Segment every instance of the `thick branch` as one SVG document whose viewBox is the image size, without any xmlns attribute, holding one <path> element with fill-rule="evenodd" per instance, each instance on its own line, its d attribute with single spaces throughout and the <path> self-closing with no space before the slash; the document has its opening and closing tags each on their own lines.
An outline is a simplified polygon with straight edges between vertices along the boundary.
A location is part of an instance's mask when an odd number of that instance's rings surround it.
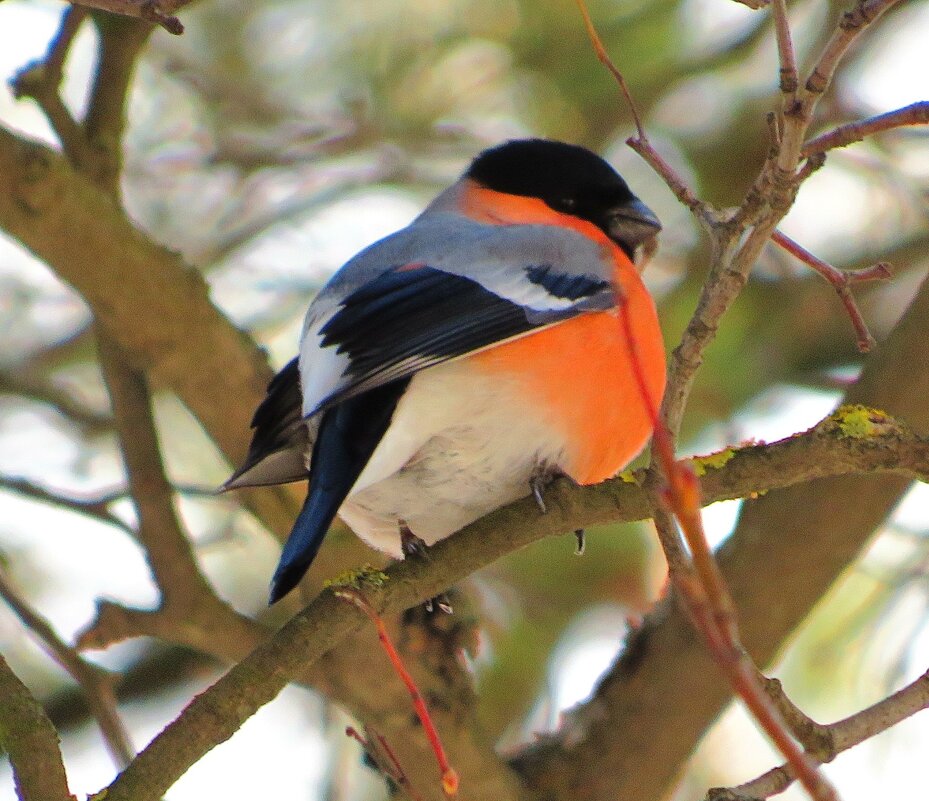
<svg viewBox="0 0 929 801">
<path fill-rule="evenodd" d="M 249 716 L 364 622 L 363 617 L 325 592 L 274 636 L 238 664 L 205 693 L 197 698 L 175 723 L 171 724 L 108 789 L 107 801 L 155 799 L 207 751 L 233 734 Z M 567 481 L 558 481 L 546 495 L 548 512 L 542 515 L 530 497 L 497 511 L 430 549 L 429 558 L 398 563 L 387 571 L 388 579 L 382 588 L 365 588 L 366 597 L 380 612 L 397 611 L 426 600 L 501 555 L 542 537 L 597 523 L 640 517 L 648 512 L 645 494 L 637 485 L 620 479 L 593 487 L 578 487 Z M 877 422 L 861 437 L 859 429 L 846 429 L 843 417 L 832 418 L 801 436 L 770 446 L 753 446 L 734 454 L 720 469 L 709 468 L 703 479 L 705 502 L 764 489 L 746 466 L 752 463 L 777 486 L 831 469 L 845 471 L 863 465 L 892 464 L 892 452 L 899 450 L 905 466 L 892 468 L 925 473 L 929 470 L 929 442 L 914 436 L 890 420 L 875 415 Z M 814 454 L 798 473 L 790 474 L 787 465 L 806 452 Z"/>
<path fill-rule="evenodd" d="M 0 655 L 0 747 L 7 752 L 12 763 L 17 794 L 20 801 L 77 801 L 70 793 L 59 747 L 58 735 L 41 706 L 12 671 Z"/>
</svg>

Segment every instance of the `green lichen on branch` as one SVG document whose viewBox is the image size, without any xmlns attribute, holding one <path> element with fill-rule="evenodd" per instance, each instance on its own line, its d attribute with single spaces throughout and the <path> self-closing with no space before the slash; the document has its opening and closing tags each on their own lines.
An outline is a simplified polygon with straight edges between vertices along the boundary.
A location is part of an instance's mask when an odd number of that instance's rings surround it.
<svg viewBox="0 0 929 801">
<path fill-rule="evenodd" d="M 336 588 L 349 587 L 358 591 L 365 587 L 382 588 L 390 578 L 387 574 L 369 564 L 352 570 L 345 571 L 324 582 L 324 588 Z"/>
<path fill-rule="evenodd" d="M 842 437 L 857 439 L 866 439 L 879 435 L 887 434 L 896 431 L 905 431 L 905 427 L 888 414 L 880 410 L 862 405 L 842 405 L 820 424 L 828 428 L 831 424 L 837 427 Z"/>
<path fill-rule="evenodd" d="M 729 447 L 717 452 L 704 456 L 694 457 L 690 460 L 694 471 L 697 477 L 702 477 L 706 475 L 709 470 L 718 470 L 725 466 L 736 454 L 736 449 Z"/>
</svg>

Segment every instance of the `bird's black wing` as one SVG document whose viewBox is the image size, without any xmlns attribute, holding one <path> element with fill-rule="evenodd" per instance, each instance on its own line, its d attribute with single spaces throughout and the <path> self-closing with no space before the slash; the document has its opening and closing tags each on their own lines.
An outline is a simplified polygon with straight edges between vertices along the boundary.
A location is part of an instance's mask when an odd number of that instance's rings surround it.
<svg viewBox="0 0 929 801">
<path fill-rule="evenodd" d="M 552 300 L 552 304 L 524 305 L 497 294 L 475 280 L 421 264 L 389 270 L 346 296 L 337 312 L 320 328 L 321 348 L 333 348 L 348 359 L 341 386 L 318 404 L 318 411 L 372 389 L 410 376 L 423 369 L 471 353 L 580 314 L 584 311 L 610 308 L 617 302 L 611 283 L 596 276 L 564 275 L 550 265 L 527 266 L 519 279 Z"/>
<path fill-rule="evenodd" d="M 298 358 L 293 358 L 269 383 L 266 396 L 255 412 L 251 424 L 253 431 L 252 440 L 244 463 L 223 485 L 222 490 L 244 487 L 286 483 L 307 478 L 306 456 L 309 446 L 309 434 L 302 413 L 302 396 L 299 377 Z"/>
</svg>

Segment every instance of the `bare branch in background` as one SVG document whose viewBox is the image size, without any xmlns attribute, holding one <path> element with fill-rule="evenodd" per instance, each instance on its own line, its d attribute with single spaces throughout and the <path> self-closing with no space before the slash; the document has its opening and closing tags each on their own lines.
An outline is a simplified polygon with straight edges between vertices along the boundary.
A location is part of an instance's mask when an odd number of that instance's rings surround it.
<svg viewBox="0 0 929 801">
<path fill-rule="evenodd" d="M 99 412 L 82 403 L 67 391 L 56 386 L 50 381 L 38 375 L 38 371 L 28 367 L 18 367 L 14 369 L 0 369 L 0 393 L 8 393 L 51 406 L 60 414 L 87 434 L 101 433 L 112 429 L 112 420 L 107 413 Z"/>
<path fill-rule="evenodd" d="M 112 498 L 106 495 L 101 497 L 81 497 L 70 494 L 66 495 L 41 486 L 25 479 L 7 476 L 0 476 L 0 489 L 9 491 L 30 499 L 56 506 L 81 514 L 103 523 L 116 526 L 135 537 L 135 532 L 122 520 L 111 512 L 109 508 Z"/>
<path fill-rule="evenodd" d="M 15 613 L 22 623 L 39 641 L 44 651 L 70 675 L 82 690 L 91 714 L 97 722 L 111 755 L 118 767 L 122 768 L 129 764 L 135 754 L 129 735 L 118 714 L 114 687 L 116 676 L 83 659 L 74 649 L 63 642 L 47 620 L 34 610 L 16 591 L 4 573 L 0 570 L 0 595 Z"/>
</svg>

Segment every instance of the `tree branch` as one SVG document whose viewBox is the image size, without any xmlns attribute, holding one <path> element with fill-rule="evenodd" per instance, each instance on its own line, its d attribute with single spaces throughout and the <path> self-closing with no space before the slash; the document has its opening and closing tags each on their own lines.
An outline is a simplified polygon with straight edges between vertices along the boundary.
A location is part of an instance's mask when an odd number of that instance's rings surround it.
<svg viewBox="0 0 929 801">
<path fill-rule="evenodd" d="M 54 492 L 25 479 L 7 476 L 0 476 L 0 489 L 10 491 L 27 498 L 52 505 L 78 513 L 108 525 L 112 525 L 122 529 L 128 533 L 134 535 L 132 529 L 123 521 L 111 512 L 108 507 L 110 501 L 108 497 L 99 498 L 95 497 L 83 498 Z"/>
<path fill-rule="evenodd" d="M 129 764 L 135 752 L 128 734 L 118 714 L 114 689 L 115 676 L 85 660 L 71 647 L 64 643 L 46 619 L 36 612 L 14 589 L 2 571 L 0 571 L 0 595 L 17 615 L 23 624 L 39 641 L 46 653 L 70 675 L 82 690 L 91 714 L 97 722 L 114 762 L 121 768 Z"/>
<path fill-rule="evenodd" d="M 218 630 L 239 619 L 238 615 L 217 597 L 197 566 L 193 550 L 174 509 L 172 487 L 164 473 L 147 384 L 143 376 L 127 366 L 125 357 L 115 344 L 104 337 L 99 341 L 100 361 L 111 398 L 130 490 L 139 517 L 139 538 L 144 546 L 148 562 L 162 596 L 162 609 L 167 616 L 176 620 L 201 620 L 205 626 Z"/>
<path fill-rule="evenodd" d="M 839 754 L 881 733 L 923 710 L 929 707 L 929 671 L 910 684 L 883 700 L 849 717 L 831 724 L 819 726 L 822 739 L 827 743 L 825 752 L 816 756 L 823 762 L 830 762 Z M 788 765 L 782 765 L 766 772 L 752 781 L 730 788 L 713 788 L 708 791 L 705 801 L 757 801 L 785 791 L 796 779 Z"/>
<path fill-rule="evenodd" d="M 807 156 L 846 146 L 861 141 L 870 135 L 908 126 L 929 124 L 929 101 L 919 101 L 908 106 L 863 120 L 847 123 L 817 136 L 804 144 L 802 152 Z"/>
<path fill-rule="evenodd" d="M 251 415 L 272 375 L 261 351 L 211 304 L 204 278 L 184 264 L 179 256 L 156 244 L 131 225 L 109 195 L 47 147 L 19 138 L 0 126 L 0 226 L 72 284 L 95 309 L 100 324 L 126 352 L 133 366 L 144 369 L 154 382 L 171 388 L 197 417 L 232 463 L 244 458 Z M 243 497 L 271 530 L 283 538 L 292 523 L 296 505 L 284 489 L 254 491 Z"/>
<path fill-rule="evenodd" d="M 775 230 L 771 237 L 773 242 L 797 258 L 826 279 L 835 289 L 851 321 L 857 336 L 857 346 L 860 352 L 868 352 L 877 344 L 870 333 L 850 289 L 851 284 L 865 281 L 889 279 L 892 275 L 891 266 L 885 262 L 880 262 L 862 270 L 850 271 L 839 270 L 815 256 L 781 231 Z"/>
<path fill-rule="evenodd" d="M 848 48 L 861 33 L 880 16 L 901 0 L 859 0 L 857 6 L 851 11 L 844 13 L 836 29 L 807 78 L 805 89 L 811 95 L 822 95 L 830 85 L 837 67 Z"/>
<path fill-rule="evenodd" d="M 178 9 L 188 4 L 191 0 L 70 0 L 74 5 L 97 9 L 121 16 L 128 17 L 156 24 L 175 35 L 183 34 L 184 28 L 179 19 L 173 15 Z"/>
<path fill-rule="evenodd" d="M 16 368 L 0 369 L 0 393 L 8 393 L 50 406 L 70 422 L 77 426 L 85 433 L 94 434 L 110 430 L 112 426 L 112 421 L 107 414 L 98 412 L 72 396 L 68 391 L 55 386 L 53 382 L 39 376 L 37 371 L 28 367 L 17 366 Z"/>
<path fill-rule="evenodd" d="M 40 705 L 9 667 L 4 658 L 0 655 L 0 738 L 0 747 L 8 753 L 13 769 L 17 795 L 20 801 L 77 801 L 70 793 L 60 751 L 57 732 Z"/>
<path fill-rule="evenodd" d="M 365 618 L 326 591 L 198 698 L 107 789 L 106 801 L 145 801 L 157 798 L 208 750 L 229 737 L 253 713 L 363 623 Z M 548 512 L 541 515 L 530 497 L 493 513 L 430 548 L 426 559 L 407 559 L 388 568 L 384 586 L 365 588 L 366 598 L 381 613 L 401 610 L 426 600 L 501 555 L 540 538 L 587 525 L 641 517 L 648 509 L 644 489 L 618 478 L 600 486 L 578 487 L 566 480 L 557 481 L 545 495 Z M 880 463 L 908 473 L 929 471 L 929 441 L 914 436 L 890 418 L 871 411 L 845 410 L 805 433 L 770 446 L 751 446 L 733 453 L 719 470 L 710 466 L 721 459 L 707 460 L 702 483 L 705 502 L 767 488 L 757 484 L 758 475 L 745 467 L 752 463 L 778 487 L 824 471 L 872 468 Z M 798 473 L 784 475 L 786 464 L 807 453 L 813 454 Z M 901 460 L 898 464 L 889 452 L 899 449 Z M 864 423 L 853 415 L 864 415 Z"/>
</svg>

